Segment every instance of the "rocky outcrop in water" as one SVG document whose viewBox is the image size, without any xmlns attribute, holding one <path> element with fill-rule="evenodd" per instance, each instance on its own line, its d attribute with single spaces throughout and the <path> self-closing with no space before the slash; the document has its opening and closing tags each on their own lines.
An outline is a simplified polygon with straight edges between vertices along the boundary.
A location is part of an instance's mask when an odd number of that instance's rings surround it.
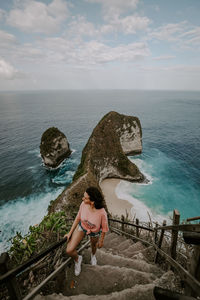
<svg viewBox="0 0 200 300">
<path fill-rule="evenodd" d="M 135 182 L 142 182 L 144 177 L 135 164 L 134 164 L 128 159 L 126 155 L 140 154 L 142 150 L 142 131 L 139 119 L 136 117 L 123 115 L 113 111 L 104 116 L 94 129 L 87 143 L 82 152 L 81 162 L 74 176 L 72 184 L 53 202 L 49 208 L 49 212 L 64 209 L 71 217 L 73 211 L 77 211 L 77 207 L 80 205 L 83 194 L 85 190 L 88 186 L 96 186 L 100 189 L 99 184 L 104 178 L 117 178 Z"/>
<path fill-rule="evenodd" d="M 40 150 L 41 155 L 44 162 L 45 166 L 53 168 L 55 168 L 66 158 L 71 154 L 71 151 L 66 137 L 61 131 L 54 127 L 51 127 L 44 132 L 41 139 Z"/>
</svg>

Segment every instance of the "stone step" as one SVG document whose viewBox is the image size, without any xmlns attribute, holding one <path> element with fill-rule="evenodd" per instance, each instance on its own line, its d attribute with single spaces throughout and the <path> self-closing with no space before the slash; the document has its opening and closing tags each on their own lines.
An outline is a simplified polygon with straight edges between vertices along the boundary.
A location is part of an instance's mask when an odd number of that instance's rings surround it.
<svg viewBox="0 0 200 300">
<path fill-rule="evenodd" d="M 101 249 L 107 253 L 112 253 L 113 255 L 117 255 L 128 258 L 138 259 L 142 259 L 148 262 L 154 262 L 155 251 L 153 247 L 152 246 L 146 247 L 139 242 L 136 243 L 131 245 L 126 249 L 121 251 L 118 249 L 119 250 L 111 248 L 113 247 L 108 248 L 104 247 Z"/>
<path fill-rule="evenodd" d="M 61 294 L 54 294 L 46 296 L 43 296 L 39 295 L 34 298 L 34 300 L 94 300 L 92 299 L 99 300 L 128 300 L 132 299 L 137 300 L 155 300 L 154 296 L 153 295 L 154 284 L 148 284 L 144 285 L 135 285 L 134 287 L 122 290 L 122 291 L 117 292 L 113 292 L 109 294 L 105 295 L 91 295 L 81 294 L 74 296 L 64 296 Z"/>
<path fill-rule="evenodd" d="M 113 252 L 114 254 L 127 249 L 131 246 L 134 245 L 133 241 L 132 241 L 128 239 L 124 241 L 121 241 L 117 238 L 113 239 L 115 240 L 108 242 L 110 243 L 104 243 L 103 248 L 108 249 L 108 250 Z"/>
<path fill-rule="evenodd" d="M 155 254 L 155 250 L 153 246 L 150 246 L 143 249 L 144 250 L 139 250 L 135 252 L 134 253 L 132 257 L 131 255 L 131 258 L 136 259 L 140 257 L 142 257 L 146 260 L 151 263 L 152 262 L 154 262 Z"/>
<path fill-rule="evenodd" d="M 183 287 L 181 281 L 181 279 L 177 273 L 176 275 L 170 270 L 166 272 L 161 276 L 162 277 L 156 279 L 154 282 L 155 285 L 165 289 L 171 290 L 176 292 L 183 293 Z"/>
<path fill-rule="evenodd" d="M 105 236 L 104 242 L 104 246 L 105 248 L 109 248 L 112 247 L 113 249 L 117 249 L 118 245 L 119 245 L 126 241 L 127 243 L 127 239 L 123 236 L 118 235 L 114 233 L 110 233 Z M 130 239 L 129 241 L 128 239 L 130 245 L 131 244 L 132 244 Z"/>
<path fill-rule="evenodd" d="M 62 274 L 60 294 L 54 294 L 46 296 L 37 295 L 33 300 L 85 300 L 89 299 L 104 300 L 127 300 L 131 299 L 138 300 L 154 300 L 153 289 L 155 285 L 172 290 L 177 290 L 177 278 L 171 270 L 165 273 L 155 265 L 149 263 L 145 260 L 153 261 L 155 253 L 153 247 L 146 247 L 140 242 L 135 243 L 131 240 L 125 238 L 114 233 L 107 233 L 105 240 L 104 247 L 97 250 L 96 256 L 98 262 L 98 266 L 90 266 L 90 259 L 91 249 L 85 249 L 82 254 L 83 255 L 82 272 L 77 278 L 74 274 L 74 262 L 65 271 L 65 278 L 63 279 L 64 274 Z"/>
<path fill-rule="evenodd" d="M 123 250 L 119 250 L 120 254 L 130 258 L 136 253 L 139 251 L 141 251 L 147 248 L 140 242 L 137 242 L 131 245 L 127 248 Z"/>
<path fill-rule="evenodd" d="M 109 265 L 99 266 L 101 265 L 93 266 L 82 263 L 82 269 L 81 273 L 77 278 L 74 274 L 74 266 L 66 269 L 66 278 L 64 281 L 62 293 L 69 296 L 72 295 L 85 294 L 89 295 L 104 294 L 108 294 L 115 291 L 120 291 L 134 286 L 137 284 L 145 284 L 152 283 L 156 278 L 155 274 L 139 271 L 124 267 L 118 267 Z M 70 285 L 73 280 L 75 283 L 75 288 L 71 290 Z"/>
<path fill-rule="evenodd" d="M 126 240 L 124 243 L 123 241 L 120 245 L 119 241 L 115 240 L 113 241 L 116 243 L 112 244 L 112 240 L 109 244 L 104 244 L 103 248 L 101 249 L 104 250 L 106 252 L 116 255 L 124 256 L 124 257 L 137 259 L 139 257 L 142 259 L 148 260 L 148 254 L 146 249 L 148 249 L 140 242 L 138 242 L 134 243 L 134 242 L 130 240 Z M 138 253 L 142 253 L 143 255 L 141 256 L 140 254 L 138 257 Z"/>
<path fill-rule="evenodd" d="M 150 264 L 143 260 L 126 258 L 118 255 L 114 255 L 110 253 L 103 251 L 103 249 L 98 249 L 96 253 L 97 263 L 99 265 L 109 265 L 129 268 L 149 273 L 153 273 L 154 275 L 158 277 L 162 275 L 164 273 L 156 265 Z M 83 259 L 84 263 L 90 264 L 91 249 L 86 249 L 83 254 Z"/>
</svg>

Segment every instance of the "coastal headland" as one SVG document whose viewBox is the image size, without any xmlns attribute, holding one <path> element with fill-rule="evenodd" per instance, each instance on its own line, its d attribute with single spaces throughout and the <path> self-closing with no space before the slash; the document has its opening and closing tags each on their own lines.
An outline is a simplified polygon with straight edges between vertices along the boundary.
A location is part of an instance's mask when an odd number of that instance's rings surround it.
<svg viewBox="0 0 200 300">
<path fill-rule="evenodd" d="M 129 155 L 140 154 L 142 151 L 142 131 L 140 121 L 137 117 L 124 115 L 113 111 L 111 111 L 101 119 L 94 129 L 87 143 L 82 152 L 81 161 L 70 185 L 59 196 L 56 200 L 52 201 L 48 209 L 48 213 L 64 210 L 67 216 L 71 216 L 75 215 L 82 200 L 83 194 L 88 186 L 97 186 L 103 192 L 106 201 L 105 206 L 109 213 L 121 215 L 122 211 L 124 215 L 127 209 L 130 214 L 131 205 L 126 201 L 118 200 L 114 192 L 115 187 L 118 182 L 113 179 L 126 180 L 133 182 L 143 182 L 145 178 L 136 165 L 131 162 L 127 156 Z"/>
</svg>

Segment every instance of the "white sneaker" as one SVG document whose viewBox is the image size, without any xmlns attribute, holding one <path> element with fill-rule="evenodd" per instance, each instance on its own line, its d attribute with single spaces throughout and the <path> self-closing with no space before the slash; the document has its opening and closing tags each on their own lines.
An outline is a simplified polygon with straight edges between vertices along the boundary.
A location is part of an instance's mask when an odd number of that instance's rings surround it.
<svg viewBox="0 0 200 300">
<path fill-rule="evenodd" d="M 97 260 L 95 255 L 91 254 L 91 265 L 97 265 Z"/>
<path fill-rule="evenodd" d="M 75 275 L 78 276 L 79 276 L 80 272 L 81 272 L 81 268 L 82 256 L 80 255 L 78 255 L 78 261 L 76 262 L 75 260 Z"/>
</svg>

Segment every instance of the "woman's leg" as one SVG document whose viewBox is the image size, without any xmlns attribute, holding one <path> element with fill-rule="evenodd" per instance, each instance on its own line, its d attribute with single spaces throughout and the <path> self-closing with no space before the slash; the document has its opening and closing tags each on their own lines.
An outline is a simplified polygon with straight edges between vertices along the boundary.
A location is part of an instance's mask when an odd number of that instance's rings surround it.
<svg viewBox="0 0 200 300">
<path fill-rule="evenodd" d="M 69 256 L 71 256 L 76 262 L 78 259 L 78 255 L 76 249 L 76 248 L 79 244 L 80 242 L 83 238 L 85 234 L 83 231 L 78 231 L 78 226 L 77 226 L 73 233 L 69 242 L 67 243 L 67 247 L 66 251 Z"/>
<path fill-rule="evenodd" d="M 98 243 L 99 237 L 90 237 L 91 247 L 93 256 L 94 255 L 95 255 L 97 249 L 97 245 Z"/>
</svg>

